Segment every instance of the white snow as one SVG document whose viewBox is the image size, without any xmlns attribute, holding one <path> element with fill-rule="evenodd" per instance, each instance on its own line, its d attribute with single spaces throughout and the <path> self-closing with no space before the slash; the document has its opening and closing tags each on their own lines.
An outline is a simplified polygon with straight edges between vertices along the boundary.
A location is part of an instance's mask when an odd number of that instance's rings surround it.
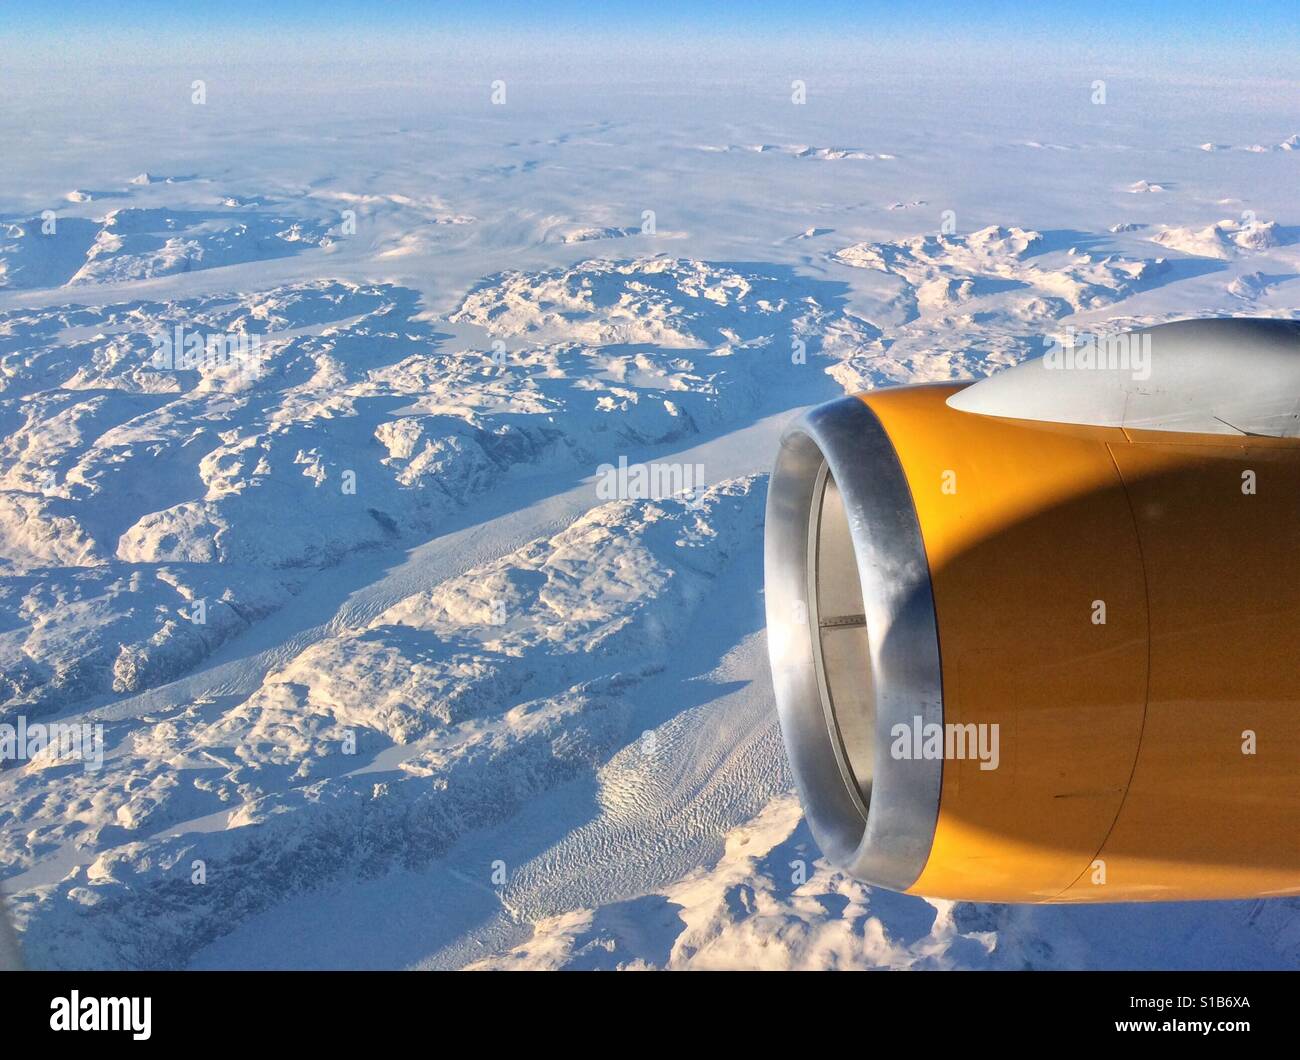
<svg viewBox="0 0 1300 1060">
<path fill-rule="evenodd" d="M 9 81 L 0 133 L 10 145 L 0 203 L 0 717 L 104 724 L 104 767 L 18 761 L 0 770 L 0 872 L 34 964 L 64 967 L 1294 967 L 1300 963 L 1300 907 L 1293 901 L 1098 908 L 1001 908 L 897 896 L 848 879 L 821 860 L 794 799 L 771 703 L 761 617 L 764 478 L 783 422 L 802 407 L 865 387 L 984 374 L 1039 352 L 1062 330 L 1124 327 L 1201 314 L 1296 315 L 1297 139 L 1249 84 L 1146 78 L 1138 118 L 1112 97 L 1119 123 L 1082 122 L 1058 75 L 998 70 L 1016 105 L 989 107 L 987 85 L 954 69 L 935 81 L 847 66 L 830 78 L 740 65 L 730 78 L 675 70 L 631 90 L 616 75 L 520 66 L 500 107 L 482 78 L 403 68 L 247 78 L 210 70 L 207 105 L 190 104 L 191 71 L 159 72 L 160 97 L 94 111 L 68 86 L 38 92 Z M 608 500 L 593 476 L 621 459 L 703 469 L 702 491 Z M 156 341 L 180 329 L 252 352 L 159 366 Z M 807 76 L 808 105 L 790 102 L 791 76 Z"/>
<path fill-rule="evenodd" d="M 1226 259 L 1234 258 L 1242 251 L 1250 252 L 1268 250 L 1292 241 L 1292 236 L 1275 222 L 1239 222 L 1230 218 L 1218 221 L 1200 229 L 1190 226 L 1166 228 L 1151 237 L 1152 241 L 1193 256 Z"/>
</svg>

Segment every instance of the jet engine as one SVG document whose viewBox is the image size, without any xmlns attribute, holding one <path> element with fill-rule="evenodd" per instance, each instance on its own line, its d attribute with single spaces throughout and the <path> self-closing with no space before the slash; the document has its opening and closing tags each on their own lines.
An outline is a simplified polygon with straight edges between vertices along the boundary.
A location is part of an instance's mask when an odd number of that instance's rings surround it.
<svg viewBox="0 0 1300 1060">
<path fill-rule="evenodd" d="M 1045 355 L 972 384 L 917 385 L 877 390 L 814 408 L 785 431 L 770 482 L 766 519 L 765 580 L 769 649 L 782 734 L 811 831 L 829 860 L 868 883 L 925 896 L 991 902 L 1071 902 L 1221 899 L 1300 894 L 1300 321 L 1188 320 L 1103 338 L 1071 336 Z"/>
</svg>

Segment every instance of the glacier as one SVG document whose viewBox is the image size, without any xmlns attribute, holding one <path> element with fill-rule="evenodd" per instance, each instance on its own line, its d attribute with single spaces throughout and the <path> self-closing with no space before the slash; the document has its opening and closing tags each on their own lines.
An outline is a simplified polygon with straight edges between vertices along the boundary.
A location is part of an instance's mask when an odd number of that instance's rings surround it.
<svg viewBox="0 0 1300 1060">
<path fill-rule="evenodd" d="M 0 768 L 0 875 L 31 966 L 56 968 L 1294 968 L 1300 965 L 1300 904 L 1293 900 L 1082 908 L 985 906 L 891 894 L 845 877 L 820 858 L 794 796 L 771 700 L 762 621 L 762 524 L 767 471 L 783 424 L 808 405 L 874 386 L 980 376 L 1045 351 L 1067 328 L 1105 332 L 1195 315 L 1295 316 L 1300 277 L 1296 133 L 1275 96 L 1249 84 L 1137 74 L 1102 108 L 1051 71 L 1009 70 L 994 104 L 982 73 L 843 68 L 807 74 L 808 103 L 792 102 L 787 66 L 751 67 L 720 56 L 717 67 L 600 86 L 539 63 L 508 66 L 504 106 L 478 69 L 439 81 L 413 68 L 273 69 L 254 79 L 216 65 L 197 105 L 189 69 L 161 65 L 128 89 L 104 75 L 114 107 L 88 107 L 71 81 L 40 90 L 6 70 L 0 190 L 0 719 L 102 726 L 106 758 L 96 770 L 45 755 Z M 653 464 L 690 469 L 700 489 L 609 497 L 598 469 Z M 180 329 L 257 355 L 158 364 L 158 337 Z"/>
</svg>

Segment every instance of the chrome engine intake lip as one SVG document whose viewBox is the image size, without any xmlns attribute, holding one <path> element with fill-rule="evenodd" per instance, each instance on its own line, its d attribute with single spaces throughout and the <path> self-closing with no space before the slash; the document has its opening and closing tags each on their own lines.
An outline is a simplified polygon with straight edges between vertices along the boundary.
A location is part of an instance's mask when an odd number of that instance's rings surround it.
<svg viewBox="0 0 1300 1060">
<path fill-rule="evenodd" d="M 943 723 L 940 655 L 929 568 L 909 485 L 885 429 L 866 403 L 847 397 L 811 410 L 786 429 L 769 485 L 765 532 L 765 589 L 769 654 L 782 734 L 809 826 L 830 861 L 870 883 L 903 891 L 917 881 L 929 857 L 939 810 L 942 760 L 891 756 L 894 728 Z"/>
</svg>

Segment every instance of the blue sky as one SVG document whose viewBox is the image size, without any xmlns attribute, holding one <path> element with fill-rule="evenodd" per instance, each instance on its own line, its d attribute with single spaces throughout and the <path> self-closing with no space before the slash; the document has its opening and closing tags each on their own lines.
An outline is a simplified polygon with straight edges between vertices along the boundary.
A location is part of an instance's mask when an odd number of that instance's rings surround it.
<svg viewBox="0 0 1300 1060">
<path fill-rule="evenodd" d="M 1202 0 L 1078 0 L 1072 3 L 987 1 L 902 4 L 877 0 L 823 0 L 813 4 L 791 0 L 751 0 L 745 3 L 713 3 L 702 0 L 610 0 L 597 4 L 565 0 L 497 0 L 452 3 L 408 0 L 274 0 L 228 0 L 210 7 L 180 4 L 175 0 L 66 0 L 53 8 L 46 0 L 7 0 L 0 8 L 0 28 L 39 33 L 101 30 L 129 24 L 162 32 L 251 28 L 324 29 L 330 23 L 376 32 L 418 29 L 497 29 L 506 27 L 637 32 L 669 29 L 671 24 L 683 24 L 703 33 L 762 35 L 786 31 L 829 32 L 845 28 L 883 30 L 890 33 L 1071 34 L 1091 38 L 1139 33 L 1192 40 L 1209 34 L 1231 42 L 1300 37 L 1295 1 L 1266 0 L 1240 5 Z"/>
<path fill-rule="evenodd" d="M 816 3 L 769 0 L 727 4 L 685 0 L 590 3 L 499 0 L 454 3 L 364 0 L 230 0 L 214 5 L 183 5 L 174 0 L 68 0 L 53 7 L 45 0 L 7 0 L 0 4 L 0 46 L 11 60 L 35 54 L 57 60 L 77 56 L 123 61 L 218 49 L 228 58 L 238 54 L 283 56 L 351 44 L 372 52 L 381 47 L 414 55 L 441 42 L 469 40 L 484 48 L 566 47 L 578 57 L 582 42 L 610 41 L 649 58 L 666 48 L 712 44 L 725 50 L 811 46 L 827 42 L 869 53 L 900 48 L 925 56 L 967 51 L 988 56 L 990 45 L 1015 51 L 1014 58 L 1063 63 L 1073 55 L 1215 66 L 1225 70 L 1295 78 L 1300 70 L 1300 28 L 1296 0 L 1240 5 L 1199 0 L 1079 0 L 1073 3 L 1010 3 L 1003 0 L 906 4 L 876 0 L 826 0 Z"/>
</svg>

